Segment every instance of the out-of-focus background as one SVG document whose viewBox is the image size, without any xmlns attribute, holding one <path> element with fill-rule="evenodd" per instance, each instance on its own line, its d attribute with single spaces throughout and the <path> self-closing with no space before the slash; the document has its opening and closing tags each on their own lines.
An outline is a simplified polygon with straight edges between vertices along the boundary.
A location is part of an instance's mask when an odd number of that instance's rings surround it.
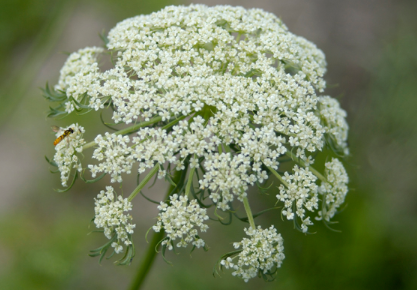
<svg viewBox="0 0 417 290">
<path fill-rule="evenodd" d="M 231 243 L 241 240 L 243 224 L 238 221 L 228 227 L 212 223 L 207 241 L 211 251 L 196 251 L 190 256 L 186 250 L 177 255 L 167 254 L 174 266 L 166 265 L 159 256 L 144 285 L 145 289 L 262 289 L 417 289 L 417 17 L 417 2 L 393 0 L 280 0 L 234 1 L 206 0 L 199 2 L 209 5 L 228 4 L 262 8 L 279 16 L 292 32 L 312 41 L 325 52 L 328 64 L 327 82 L 329 86 L 327 93 L 339 99 L 348 115 L 351 156 L 345 163 L 351 180 L 346 209 L 336 218 L 340 223 L 335 226 L 341 233 L 330 231 L 320 223 L 313 227 L 314 235 L 306 235 L 294 230 L 291 222 L 282 222 L 277 212 L 270 212 L 258 219 L 258 223 L 267 225 L 274 223 L 284 237 L 286 258 L 275 282 L 268 283 L 254 278 L 247 284 L 225 272 L 220 277 L 212 278 L 212 268 L 219 256 L 233 249 Z M 137 226 L 135 236 L 137 255 L 131 266 L 114 266 L 110 260 L 98 265 L 98 259 L 88 257 L 88 251 L 104 244 L 104 236 L 97 234 L 87 234 L 94 228 L 88 224 L 93 215 L 93 198 L 107 181 L 85 186 L 79 181 L 70 192 L 60 193 L 52 190 L 59 187 L 59 177 L 50 173 L 44 155 L 52 156 L 54 151 L 50 125 L 69 125 L 76 120 L 72 117 L 61 120 L 46 120 L 47 104 L 39 90 L 47 81 L 54 85 L 68 53 L 84 47 L 103 44 L 97 35 L 104 30 L 108 32 L 119 21 L 138 14 L 146 14 L 171 4 L 190 4 L 185 1 L 105 0 L 72 1 L 32 0 L 0 0 L 0 289 L 125 289 L 136 271 L 146 244 L 144 234 L 154 221 L 157 211 L 139 196 L 135 201 L 134 216 Z M 100 132 L 98 115 L 76 118 L 91 131 Z M 263 197 L 254 210 L 268 207 L 268 199 Z M 161 184 L 148 192 L 159 196 L 164 189 Z"/>
</svg>

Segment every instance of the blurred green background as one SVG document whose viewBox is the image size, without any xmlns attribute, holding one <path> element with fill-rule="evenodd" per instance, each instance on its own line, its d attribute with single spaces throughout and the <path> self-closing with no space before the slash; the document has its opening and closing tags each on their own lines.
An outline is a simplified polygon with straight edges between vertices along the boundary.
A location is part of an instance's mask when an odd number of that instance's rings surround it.
<svg viewBox="0 0 417 290">
<path fill-rule="evenodd" d="M 281 222 L 278 212 L 269 212 L 256 221 L 266 226 L 273 222 L 284 237 L 286 259 L 274 282 L 268 283 L 258 279 L 245 283 L 226 272 L 213 279 L 212 268 L 218 257 L 232 249 L 231 242 L 241 240 L 243 224 L 235 220 L 232 226 L 210 225 L 209 252 L 195 251 L 191 257 L 186 250 L 179 255 L 168 254 L 174 266 L 166 265 L 159 256 L 142 289 L 272 289 L 417 289 L 417 36 L 416 1 L 372 0 L 334 0 L 225 1 L 208 0 L 199 2 L 210 5 L 225 4 L 262 8 L 281 17 L 291 31 L 312 41 L 325 52 L 328 63 L 327 81 L 329 85 L 328 94 L 339 98 L 348 115 L 351 156 L 345 163 L 351 180 L 346 209 L 335 218 L 341 223 L 335 225 L 342 233 L 334 233 L 318 223 L 313 229 L 317 234 L 306 236 L 295 230 L 290 222 Z M 103 244 L 103 235 L 90 234 L 89 220 L 93 217 L 93 198 L 107 181 L 85 186 L 80 182 L 68 193 L 59 193 L 52 190 L 59 187 L 59 176 L 50 174 L 44 155 L 53 156 L 51 125 L 67 125 L 74 121 L 72 117 L 62 120 L 45 120 L 48 103 L 42 99 L 40 89 L 48 80 L 52 85 L 57 81 L 60 69 L 66 58 L 65 52 L 71 52 L 87 46 L 102 45 L 98 35 L 103 29 L 107 31 L 121 20 L 138 14 L 149 13 L 170 4 L 190 4 L 185 1 L 99 0 L 78 1 L 26 0 L 0 0 L 0 285 L 0 289 L 125 289 L 135 273 L 145 246 L 144 233 L 154 222 L 157 210 L 141 199 L 134 200 L 137 256 L 130 267 L 116 267 L 108 260 L 99 265 L 97 259 L 88 257 L 88 251 Z M 76 119 L 91 132 L 101 132 L 97 114 Z M 269 207 L 273 197 L 261 196 L 253 211 Z M 164 185 L 158 184 L 152 190 L 154 195 L 163 195 Z"/>
</svg>

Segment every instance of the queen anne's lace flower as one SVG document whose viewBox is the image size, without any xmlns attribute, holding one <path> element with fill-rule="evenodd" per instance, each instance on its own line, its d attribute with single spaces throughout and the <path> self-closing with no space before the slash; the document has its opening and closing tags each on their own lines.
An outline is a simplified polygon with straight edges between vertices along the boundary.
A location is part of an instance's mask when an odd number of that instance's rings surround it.
<svg viewBox="0 0 417 290">
<path fill-rule="evenodd" d="M 204 240 L 199 237 L 197 228 L 199 228 L 200 232 L 207 232 L 208 227 L 204 222 L 210 218 L 206 214 L 206 209 L 200 208 L 196 200 L 191 200 L 188 204 L 188 198 L 185 196 L 179 196 L 175 194 L 170 197 L 170 206 L 162 201 L 158 207 L 160 211 L 157 224 L 153 226 L 154 231 L 158 232 L 163 228 L 167 234 L 167 239 L 162 242 L 162 245 L 166 245 L 169 250 L 173 249 L 172 243 L 178 239 L 181 240 L 175 245 L 178 247 L 185 247 L 190 243 L 198 248 L 204 247 L 205 243 Z"/>
<path fill-rule="evenodd" d="M 121 22 L 109 32 L 107 48 L 115 54 L 115 67 L 101 73 L 97 68 L 97 56 L 102 50 L 95 48 L 86 48 L 70 56 L 62 71 L 58 89 L 64 90 L 77 101 L 82 94 L 91 108 L 98 109 L 110 99 L 115 109 L 113 120 L 127 124 L 142 118 L 146 120 L 159 115 L 164 121 L 179 115 L 201 114 L 189 124 L 177 125 L 171 133 L 144 128 L 139 131 L 139 139 L 134 139 L 134 152 L 130 156 L 140 163 L 139 170 L 155 166 L 154 161 L 163 164 L 167 161 L 182 168 L 185 157 L 192 154 L 211 160 L 217 156 L 219 146 L 226 147 L 232 144 L 241 152 L 227 167 L 232 171 L 238 169 L 233 165 L 240 162 L 238 172 L 232 173 L 238 179 L 227 185 L 220 179 L 213 177 L 212 170 L 204 178 L 212 181 L 212 186 L 219 189 L 219 208 L 226 209 L 232 193 L 243 197 L 248 186 L 257 181 L 262 181 L 267 177 L 260 170 L 262 164 L 276 169 L 279 165 L 278 158 L 287 151 L 286 144 L 296 148 L 297 156 L 307 160 L 306 151 L 312 152 L 323 149 L 324 135 L 328 130 L 336 139 L 338 145 L 343 146 L 346 139 L 345 130 L 338 130 L 340 115 L 336 109 L 316 114 L 318 101 L 322 100 L 323 106 L 330 106 L 315 93 L 324 89 L 325 60 L 323 53 L 310 42 L 289 32 L 283 23 L 274 15 L 258 9 L 247 10 L 241 7 L 192 5 L 187 7 L 168 7 L 156 13 L 134 17 Z M 113 179 L 120 182 L 121 178 L 117 171 L 127 170 L 124 165 L 114 167 Z M 93 173 L 100 170 L 95 166 Z"/>
<path fill-rule="evenodd" d="M 245 229 L 246 234 L 251 238 L 245 238 L 240 242 L 233 243 L 236 249 L 242 248 L 242 251 L 238 255 L 233 258 L 238 258 L 237 262 L 233 263 L 232 262 L 232 258 L 228 257 L 226 260 L 222 260 L 221 264 L 227 268 L 231 268 L 235 270 L 232 275 L 242 278 L 246 283 L 250 279 L 256 277 L 259 272 L 266 274 L 272 274 L 276 268 L 280 267 L 285 257 L 283 253 L 284 248 L 283 243 L 283 239 L 273 226 L 268 229 L 262 229 L 259 225 L 257 229 Z"/>
<path fill-rule="evenodd" d="M 123 174 L 131 174 L 134 167 L 141 174 L 150 169 L 129 198 L 114 197 L 113 188 L 109 187 L 96 198 L 96 226 L 103 227 L 107 237 L 116 239 L 112 245 L 119 254 L 123 249 L 123 244 L 127 246 L 125 265 L 134 256 L 130 236 L 134 228 L 125 212 L 131 210 L 130 202 L 154 175 L 168 180 L 178 187 L 168 203 L 160 202 L 158 221 L 152 228 L 157 232 L 164 230 L 167 236 L 161 244 L 172 250 L 173 246 L 184 247 L 190 244 L 200 248 L 206 244 L 197 234 L 205 231 L 209 227 L 203 222 L 209 218 L 198 204 L 208 196 L 218 209 L 229 211 L 234 201 L 242 201 L 252 228 L 244 231 L 250 236 L 234 246 L 243 250 L 237 255 L 228 256 L 220 263 L 226 268 L 234 268 L 233 274 L 246 281 L 260 273 L 268 275 L 281 265 L 284 256 L 281 236 L 273 226 L 265 230 L 256 227 L 250 209 L 247 193 L 250 186 L 260 186 L 273 174 L 281 181 L 277 197 L 284 205 L 282 214 L 305 233 L 312 222 L 308 213 L 317 210 L 319 219 L 329 221 L 346 197 L 348 177 L 338 158 L 327 163 L 324 176 L 312 166 L 316 155 L 325 145 L 339 155 L 348 154 L 346 113 L 332 97 L 318 95 L 326 89 L 323 78 L 326 68 L 325 55 L 312 43 L 289 32 L 281 20 L 274 15 L 259 9 L 245 9 L 241 7 L 191 5 L 187 7 L 170 6 L 149 15 L 142 15 L 124 20 L 109 32 L 105 48 L 90 47 L 71 54 L 62 69 L 60 78 L 53 95 L 46 89 L 47 98 L 60 104 L 52 110 L 51 115 L 98 110 L 112 107 L 112 120 L 123 129 L 113 134 L 105 133 L 86 145 L 85 149 L 95 147 L 92 157 L 98 163 L 88 165 L 93 177 L 101 172 L 110 174 L 112 182 L 123 182 Z M 71 169 L 83 170 L 75 152 L 81 152 L 84 142 L 78 132 L 85 132 L 74 125 L 75 133 L 59 144 L 55 158 L 65 187 Z M 111 58 L 113 66 L 106 70 L 99 67 L 99 57 L 107 53 Z M 194 192 L 194 179 L 198 179 L 199 193 L 194 200 L 188 201 Z M 291 166 L 281 166 L 285 162 L 291 162 Z M 287 167 L 293 170 L 282 173 Z"/>
<path fill-rule="evenodd" d="M 65 128 L 61 128 L 56 134 L 56 138 L 60 136 L 67 130 L 71 128 L 74 132 L 67 136 L 59 143 L 55 147 L 56 152 L 54 156 L 54 160 L 57 165 L 59 170 L 61 174 L 61 178 L 62 186 L 66 187 L 68 179 L 72 169 L 75 169 L 80 172 L 82 171 L 82 167 L 81 162 L 76 154 L 82 152 L 82 146 L 86 143 L 83 138 L 84 128 L 77 124 L 73 124 Z"/>
<path fill-rule="evenodd" d="M 95 200 L 95 215 L 94 222 L 97 228 L 103 228 L 105 236 L 109 239 L 112 239 L 116 234 L 116 240 L 111 245 L 117 254 L 123 251 L 123 244 L 127 246 L 132 245 L 131 237 L 136 224 L 131 224 L 132 216 L 125 213 L 132 210 L 132 204 L 127 198 L 123 199 L 121 195 L 115 197 L 113 186 L 107 186 L 106 191 L 102 190 L 97 196 Z"/>
</svg>

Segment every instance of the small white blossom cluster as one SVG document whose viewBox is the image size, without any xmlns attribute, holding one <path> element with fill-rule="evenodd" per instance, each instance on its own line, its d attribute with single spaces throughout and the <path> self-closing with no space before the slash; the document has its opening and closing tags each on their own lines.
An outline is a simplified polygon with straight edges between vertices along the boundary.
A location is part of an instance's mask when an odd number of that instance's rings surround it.
<svg viewBox="0 0 417 290">
<path fill-rule="evenodd" d="M 57 165 L 59 170 L 61 174 L 61 180 L 62 186 L 67 187 L 67 182 L 72 169 L 76 169 L 78 172 L 82 172 L 82 167 L 81 162 L 76 154 L 82 152 L 82 146 L 86 143 L 83 138 L 84 128 L 77 124 L 73 124 L 65 128 L 60 128 L 56 135 L 57 138 L 63 135 L 64 131 L 65 131 L 71 128 L 73 132 L 60 141 L 55 147 L 56 152 L 54 156 L 54 160 Z"/>
<path fill-rule="evenodd" d="M 104 234 L 108 239 L 112 239 L 115 234 L 117 235 L 117 240 L 110 245 L 115 249 L 115 253 L 121 253 L 123 250 L 123 244 L 127 246 L 132 244 L 131 238 L 128 236 L 134 233 L 135 224 L 131 224 L 132 217 L 124 212 L 132 211 L 132 204 L 127 198 L 123 199 L 119 194 L 116 199 L 113 186 L 106 186 L 106 191 L 102 190 L 95 199 L 95 215 L 94 222 L 97 228 L 104 228 Z"/>
<path fill-rule="evenodd" d="M 132 149 L 127 145 L 130 141 L 128 136 L 117 135 L 106 132 L 105 137 L 98 135 L 95 139 L 97 146 L 93 153 L 92 157 L 102 162 L 97 165 L 88 165 L 94 178 L 98 172 L 104 172 L 111 175 L 111 182 L 122 182 L 121 174 L 124 173 L 130 174 L 132 166 L 134 162 L 133 158 L 131 155 Z"/>
<path fill-rule="evenodd" d="M 104 52 L 104 48 L 92 47 L 88 47 L 71 54 L 62 68 L 60 72 L 59 84 L 55 85 L 55 90 L 60 90 L 65 92 L 69 96 L 73 97 L 75 101 L 80 102 L 81 97 L 85 94 L 91 95 L 90 106 L 96 110 L 105 108 L 104 107 L 99 99 L 96 103 L 94 96 L 98 95 L 97 87 L 100 87 L 100 76 L 97 58 L 100 54 Z M 67 101 L 65 105 L 66 112 L 70 113 L 76 109 L 80 109 L 74 101 Z"/>
<path fill-rule="evenodd" d="M 211 135 L 212 125 L 204 126 L 204 119 L 200 116 L 196 116 L 192 122 L 180 121 L 178 125 L 174 126 L 171 134 L 167 134 L 166 130 L 151 128 L 143 128 L 138 131 L 138 137 L 131 138 L 134 145 L 133 157 L 139 164 L 139 173 L 143 172 L 147 168 L 153 167 L 153 164 L 156 162 L 162 165 L 166 162 L 176 165 L 177 170 L 184 170 L 184 159 L 189 155 L 196 154 L 201 157 L 206 150 L 214 150 L 216 143 L 205 139 Z M 195 162 L 193 158 L 193 166 L 198 166 Z"/>
<path fill-rule="evenodd" d="M 242 251 L 238 255 L 233 258 L 228 257 L 226 260 L 222 260 L 221 263 L 226 269 L 230 268 L 235 270 L 232 275 L 242 278 L 246 283 L 250 279 L 256 277 L 259 273 L 268 274 L 280 267 L 285 257 L 284 252 L 283 239 L 273 226 L 268 229 L 262 229 L 259 225 L 257 229 L 245 229 L 246 234 L 251 238 L 243 238 L 242 242 L 237 242 L 233 244 L 236 249 L 242 248 Z M 233 263 L 235 257 L 239 258 L 237 262 Z"/>
<path fill-rule="evenodd" d="M 173 249 L 172 243 L 179 238 L 181 240 L 175 245 L 178 247 L 185 247 L 190 243 L 198 248 L 204 247 L 205 243 L 204 240 L 198 237 L 198 232 L 197 228 L 199 228 L 200 232 L 207 232 L 208 227 L 204 222 L 209 219 L 206 213 L 206 209 L 201 208 L 195 199 L 188 202 L 188 198 L 185 196 L 179 196 L 175 194 L 170 197 L 170 205 L 162 201 L 158 207 L 160 211 L 157 224 L 153 226 L 154 231 L 158 232 L 163 228 L 167 234 L 167 239 L 162 242 L 163 247 L 165 244 L 169 250 Z"/>
<path fill-rule="evenodd" d="M 349 181 L 348 176 L 345 169 L 340 161 L 336 158 L 332 158 L 332 161 L 325 164 L 325 171 L 328 182 L 323 182 L 319 188 L 319 192 L 325 200 L 325 206 L 319 213 L 319 219 L 323 218 L 325 221 L 329 221 L 335 214 L 340 205 L 344 202 L 348 189 L 347 185 Z"/>
<path fill-rule="evenodd" d="M 320 96 L 319 99 L 319 116 L 323 119 L 326 132 L 332 136 L 335 140 L 338 147 L 342 150 L 345 155 L 349 154 L 348 146 L 347 145 L 348 125 L 346 119 L 347 114 L 344 110 L 340 108 L 339 102 L 335 99 L 328 96 Z"/>
<path fill-rule="evenodd" d="M 276 196 L 278 200 L 282 201 L 284 203 L 284 207 L 281 213 L 289 220 L 295 219 L 293 209 L 295 209 L 295 213 L 302 221 L 301 228 L 303 232 L 307 232 L 308 226 L 314 224 L 310 221 L 310 217 L 305 217 L 305 210 L 314 211 L 314 209 L 318 209 L 318 204 L 319 200 L 317 195 L 318 187 L 316 184 L 317 177 L 307 168 L 301 168 L 295 165 L 293 169 L 294 174 L 289 174 L 286 171 L 282 178 L 286 183 L 285 187 L 282 183 L 279 187 L 280 193 Z"/>
<path fill-rule="evenodd" d="M 231 192 L 236 193 L 240 202 L 246 195 L 246 191 L 248 188 L 247 183 L 253 184 L 256 180 L 255 174 L 247 175 L 247 168 L 250 163 L 250 158 L 241 154 L 232 157 L 231 154 L 225 153 L 221 154 L 207 155 L 204 166 L 207 171 L 200 183 L 200 188 L 209 188 L 211 191 L 210 198 L 216 203 L 218 208 L 225 210 L 229 210 L 229 202 L 233 201 L 233 196 Z"/>
</svg>

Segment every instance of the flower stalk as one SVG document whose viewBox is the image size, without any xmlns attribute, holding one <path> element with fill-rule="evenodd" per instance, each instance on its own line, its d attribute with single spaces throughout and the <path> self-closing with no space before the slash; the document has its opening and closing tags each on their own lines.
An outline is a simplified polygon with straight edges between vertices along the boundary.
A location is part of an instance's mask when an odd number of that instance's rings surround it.
<svg viewBox="0 0 417 290">
<path fill-rule="evenodd" d="M 155 259 L 160 242 L 164 238 L 165 232 L 162 228 L 159 232 L 155 232 L 149 244 L 142 261 L 140 265 L 136 275 L 129 288 L 131 290 L 136 290 L 140 289 Z M 183 171 L 177 171 L 173 178 L 174 183 L 178 186 L 171 184 L 168 189 L 164 199 L 165 200 L 169 199 L 169 196 L 174 193 L 175 188 L 179 188 L 181 178 Z M 141 186 L 139 185 L 131 195 L 132 196 L 134 192 L 138 193 L 137 189 Z M 152 170 L 156 170 L 154 169 L 159 167 L 157 164 Z M 140 183 L 142 184 L 145 180 Z M 153 174 L 157 173 L 155 171 Z"/>
<path fill-rule="evenodd" d="M 285 154 L 290 157 L 293 161 L 299 164 L 304 167 L 308 168 L 311 172 L 321 180 L 326 183 L 328 182 L 326 178 L 319 172 L 314 168 L 311 166 L 306 166 L 305 162 L 290 151 L 286 151 L 286 153 Z M 274 172 L 274 176 L 275 175 L 277 176 L 277 172 L 276 174 Z M 280 180 L 282 181 L 281 178 Z"/>
<path fill-rule="evenodd" d="M 139 123 L 124 129 L 118 131 L 113 134 L 119 135 L 123 135 L 134 132 L 143 127 L 145 127 L 156 123 L 162 120 L 162 117 L 160 116 L 156 117 L 151 119 L 151 120 Z M 96 146 L 98 144 L 94 141 L 91 141 L 83 146 L 83 150 Z"/>
<path fill-rule="evenodd" d="M 243 202 L 244 206 L 248 219 L 250 226 L 255 230 L 256 228 L 254 220 L 250 206 L 248 200 L 249 199 L 245 196 L 243 199 Z"/>
<path fill-rule="evenodd" d="M 156 164 L 146 176 L 135 189 L 129 196 L 127 200 L 132 201 L 135 196 L 141 191 L 153 176 L 158 172 L 159 168 L 159 164 Z"/>
<path fill-rule="evenodd" d="M 288 183 L 283 179 L 281 175 L 272 168 L 271 167 L 267 167 L 274 175 L 275 176 L 279 179 L 281 183 L 285 185 L 287 187 L 288 187 Z"/>
</svg>

